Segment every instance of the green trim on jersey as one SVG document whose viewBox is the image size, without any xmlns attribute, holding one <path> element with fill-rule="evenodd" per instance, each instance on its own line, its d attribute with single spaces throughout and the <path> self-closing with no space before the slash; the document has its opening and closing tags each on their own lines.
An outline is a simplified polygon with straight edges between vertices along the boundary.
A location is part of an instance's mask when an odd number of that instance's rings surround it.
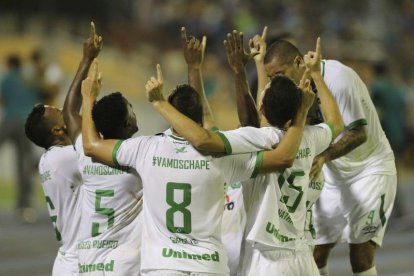
<svg viewBox="0 0 414 276">
<path fill-rule="evenodd" d="M 325 60 L 323 60 L 321 61 L 322 65 L 322 71 L 321 74 L 322 72 L 322 77 L 324 77 L 325 73 Z"/>
<path fill-rule="evenodd" d="M 359 126 L 363 125 L 367 125 L 367 123 L 366 119 L 360 119 L 358 120 L 357 120 L 349 124 L 344 128 L 347 130 L 351 130 Z"/>
<path fill-rule="evenodd" d="M 119 140 L 115 145 L 112 152 L 112 159 L 113 163 L 117 166 L 120 166 L 118 162 L 116 157 L 117 155 L 117 153 L 123 141 L 124 140 Z"/>
<path fill-rule="evenodd" d="M 209 130 L 213 132 L 218 132 L 219 130 L 220 129 L 216 126 L 214 126 L 208 129 Z"/>
<path fill-rule="evenodd" d="M 187 141 L 187 140 L 181 137 L 176 136 L 172 134 L 171 134 L 168 136 L 175 140 L 182 141 Z"/>
<path fill-rule="evenodd" d="M 259 151 L 261 152 L 257 152 L 255 167 L 252 174 L 250 178 L 256 178 L 259 173 L 260 170 L 262 166 L 263 160 L 263 151 Z"/>
<path fill-rule="evenodd" d="M 334 141 L 335 133 L 335 131 L 333 125 L 330 123 L 326 123 L 331 131 L 332 136 L 331 143 Z"/>
<path fill-rule="evenodd" d="M 222 140 L 224 144 L 226 154 L 232 154 L 232 148 L 230 143 L 223 133 L 222 133 L 218 131 L 219 132 L 216 132 Z"/>
</svg>

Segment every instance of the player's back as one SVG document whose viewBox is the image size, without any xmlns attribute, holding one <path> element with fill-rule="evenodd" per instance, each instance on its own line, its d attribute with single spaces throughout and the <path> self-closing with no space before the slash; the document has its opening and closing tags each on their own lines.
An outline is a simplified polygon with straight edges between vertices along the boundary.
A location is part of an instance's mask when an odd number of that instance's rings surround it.
<svg viewBox="0 0 414 276">
<path fill-rule="evenodd" d="M 134 164 L 142 178 L 144 189 L 144 217 L 142 270 L 163 269 L 175 269 L 194 272 L 227 273 L 227 257 L 221 241 L 221 222 L 223 210 L 226 183 L 230 183 L 242 178 L 249 178 L 253 171 L 255 165 L 251 154 L 240 156 L 240 162 L 233 156 L 218 158 L 199 152 L 184 139 L 173 134 L 170 129 L 158 136 L 146 137 L 140 137 L 124 141 L 117 152 L 116 157 L 121 165 Z M 250 160 L 250 171 L 245 164 L 242 171 L 240 163 L 247 164 Z"/>
<path fill-rule="evenodd" d="M 389 143 L 381 126 L 377 113 L 366 86 L 354 70 L 335 60 L 325 60 L 323 63 L 323 74 L 325 82 L 337 101 L 347 131 L 361 125 L 365 125 L 367 136 L 367 141 L 347 154 L 339 158 L 327 163 L 327 169 L 325 171 L 325 175 L 327 182 L 332 183 L 338 182 L 338 180 L 349 183 L 358 178 L 378 172 L 387 172 L 391 174 L 395 173 L 394 156 Z M 336 141 L 342 138 L 344 134 L 337 136 Z"/>
<path fill-rule="evenodd" d="M 53 146 L 46 151 L 42 156 L 39 163 L 39 172 L 43 189 L 48 207 L 49 214 L 53 224 L 57 240 L 62 244 L 59 250 L 53 266 L 53 275 L 73 275 L 77 273 L 78 269 L 77 242 L 78 228 L 81 217 L 81 201 L 80 192 L 81 178 L 77 164 L 77 155 L 72 145 L 68 146 Z"/>
<path fill-rule="evenodd" d="M 80 219 L 80 209 L 79 190 L 81 183 L 81 177 L 77 165 L 77 157 L 75 152 L 73 146 L 53 146 L 46 151 L 42 156 L 39 163 L 39 171 L 42 185 L 46 199 L 50 216 L 55 228 L 57 239 L 62 243 L 61 252 L 72 252 L 76 251 L 77 229 Z"/>
<path fill-rule="evenodd" d="M 84 155 L 82 142 L 82 138 L 80 135 L 76 141 L 76 150 L 78 154 L 79 166 L 83 182 L 82 191 L 83 196 L 82 201 L 82 219 L 80 227 L 80 231 L 79 240 L 83 240 L 97 236 L 109 230 L 113 227 L 121 227 L 130 223 L 139 213 L 142 208 L 142 186 L 140 178 L 135 169 L 127 167 L 111 167 L 97 162 L 93 162 L 91 158 Z"/>
</svg>

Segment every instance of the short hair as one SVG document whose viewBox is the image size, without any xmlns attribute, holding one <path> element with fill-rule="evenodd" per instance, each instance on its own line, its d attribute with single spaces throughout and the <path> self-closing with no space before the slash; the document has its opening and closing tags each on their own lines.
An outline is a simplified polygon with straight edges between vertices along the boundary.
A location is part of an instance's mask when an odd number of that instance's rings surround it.
<svg viewBox="0 0 414 276">
<path fill-rule="evenodd" d="M 98 101 L 94 105 L 92 111 L 92 117 L 96 127 L 97 131 L 102 134 L 105 139 L 120 139 L 123 134 L 125 128 L 127 123 L 128 108 L 127 107 L 127 101 L 120 92 L 115 92 L 103 97 Z"/>
<path fill-rule="evenodd" d="M 277 58 L 282 64 L 286 64 L 292 62 L 296 56 L 302 56 L 302 55 L 298 48 L 291 43 L 285 40 L 277 40 L 268 47 L 264 58 L 264 64 L 268 64 L 269 63 L 275 58 Z"/>
<path fill-rule="evenodd" d="M 290 120 L 294 119 L 302 102 L 302 93 L 300 90 L 290 78 L 284 76 L 276 75 L 272 80 L 270 86 L 266 89 L 265 94 L 263 98 L 264 115 L 269 123 L 274 126 L 281 128 Z"/>
<path fill-rule="evenodd" d="M 38 146 L 46 149 L 50 147 L 53 141 L 53 137 L 51 132 L 50 127 L 44 117 L 45 111 L 45 106 L 42 104 L 36 104 L 28 116 L 25 123 L 25 133 L 28 139 Z"/>
<path fill-rule="evenodd" d="M 171 92 L 168 98 L 168 102 L 176 108 L 180 112 L 190 118 L 194 121 L 199 124 L 203 124 L 203 108 L 200 96 L 194 88 L 187 84 L 179 85 Z"/>
</svg>

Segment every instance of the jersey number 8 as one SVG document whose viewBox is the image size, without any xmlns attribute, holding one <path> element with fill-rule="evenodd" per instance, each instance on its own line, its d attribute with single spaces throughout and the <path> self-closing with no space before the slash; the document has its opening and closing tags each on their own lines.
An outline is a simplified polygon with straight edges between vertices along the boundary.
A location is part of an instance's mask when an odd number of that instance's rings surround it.
<svg viewBox="0 0 414 276">
<path fill-rule="evenodd" d="M 166 222 L 167 228 L 170 232 L 175 233 L 187 234 L 191 233 L 192 229 L 191 224 L 191 212 L 185 208 L 191 204 L 191 185 L 187 183 L 182 183 L 168 182 L 166 186 L 166 202 L 171 208 L 167 209 L 166 214 Z M 182 201 L 178 204 L 174 196 L 175 191 L 182 191 Z M 177 212 L 182 215 L 182 226 L 177 226 L 175 220 L 178 214 L 176 214 Z"/>
</svg>

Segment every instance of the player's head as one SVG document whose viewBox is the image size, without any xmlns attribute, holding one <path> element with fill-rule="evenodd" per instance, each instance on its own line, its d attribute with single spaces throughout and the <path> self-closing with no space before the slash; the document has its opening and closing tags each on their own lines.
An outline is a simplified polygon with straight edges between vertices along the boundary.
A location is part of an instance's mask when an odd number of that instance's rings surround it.
<svg viewBox="0 0 414 276">
<path fill-rule="evenodd" d="M 265 69 L 268 76 L 271 78 L 275 77 L 277 75 L 284 75 L 290 78 L 295 81 L 298 85 L 305 69 L 303 57 L 298 48 L 291 43 L 287 41 L 283 40 L 278 40 L 270 45 L 267 50 L 264 60 Z"/>
<path fill-rule="evenodd" d="M 272 125 L 277 127 L 282 128 L 286 127 L 289 122 L 294 119 L 297 112 L 300 107 L 302 100 L 302 93 L 296 85 L 290 78 L 280 75 L 276 75 L 267 86 L 265 90 L 265 94 L 262 101 L 262 111 L 268 122 Z"/>
<path fill-rule="evenodd" d="M 11 70 L 20 69 L 21 65 L 21 60 L 19 56 L 15 54 L 12 54 L 8 56 L 6 60 L 6 64 L 9 70 Z"/>
<path fill-rule="evenodd" d="M 168 97 L 168 102 L 176 108 L 180 112 L 188 117 L 200 125 L 204 124 L 203 123 L 203 108 L 200 96 L 194 88 L 187 84 L 183 84 L 176 87 Z"/>
<path fill-rule="evenodd" d="M 120 92 L 116 92 L 103 97 L 93 105 L 92 115 L 97 131 L 106 139 L 128 139 L 135 133 L 138 131 L 136 116 L 132 108 L 132 105 L 124 98 Z"/>
<path fill-rule="evenodd" d="M 55 107 L 41 104 L 36 104 L 28 116 L 26 120 L 25 127 L 25 132 L 27 137 L 35 144 L 40 147 L 47 149 L 52 146 L 57 145 L 70 145 L 71 142 L 67 134 L 66 126 L 64 122 L 63 115 L 61 110 Z"/>
</svg>

